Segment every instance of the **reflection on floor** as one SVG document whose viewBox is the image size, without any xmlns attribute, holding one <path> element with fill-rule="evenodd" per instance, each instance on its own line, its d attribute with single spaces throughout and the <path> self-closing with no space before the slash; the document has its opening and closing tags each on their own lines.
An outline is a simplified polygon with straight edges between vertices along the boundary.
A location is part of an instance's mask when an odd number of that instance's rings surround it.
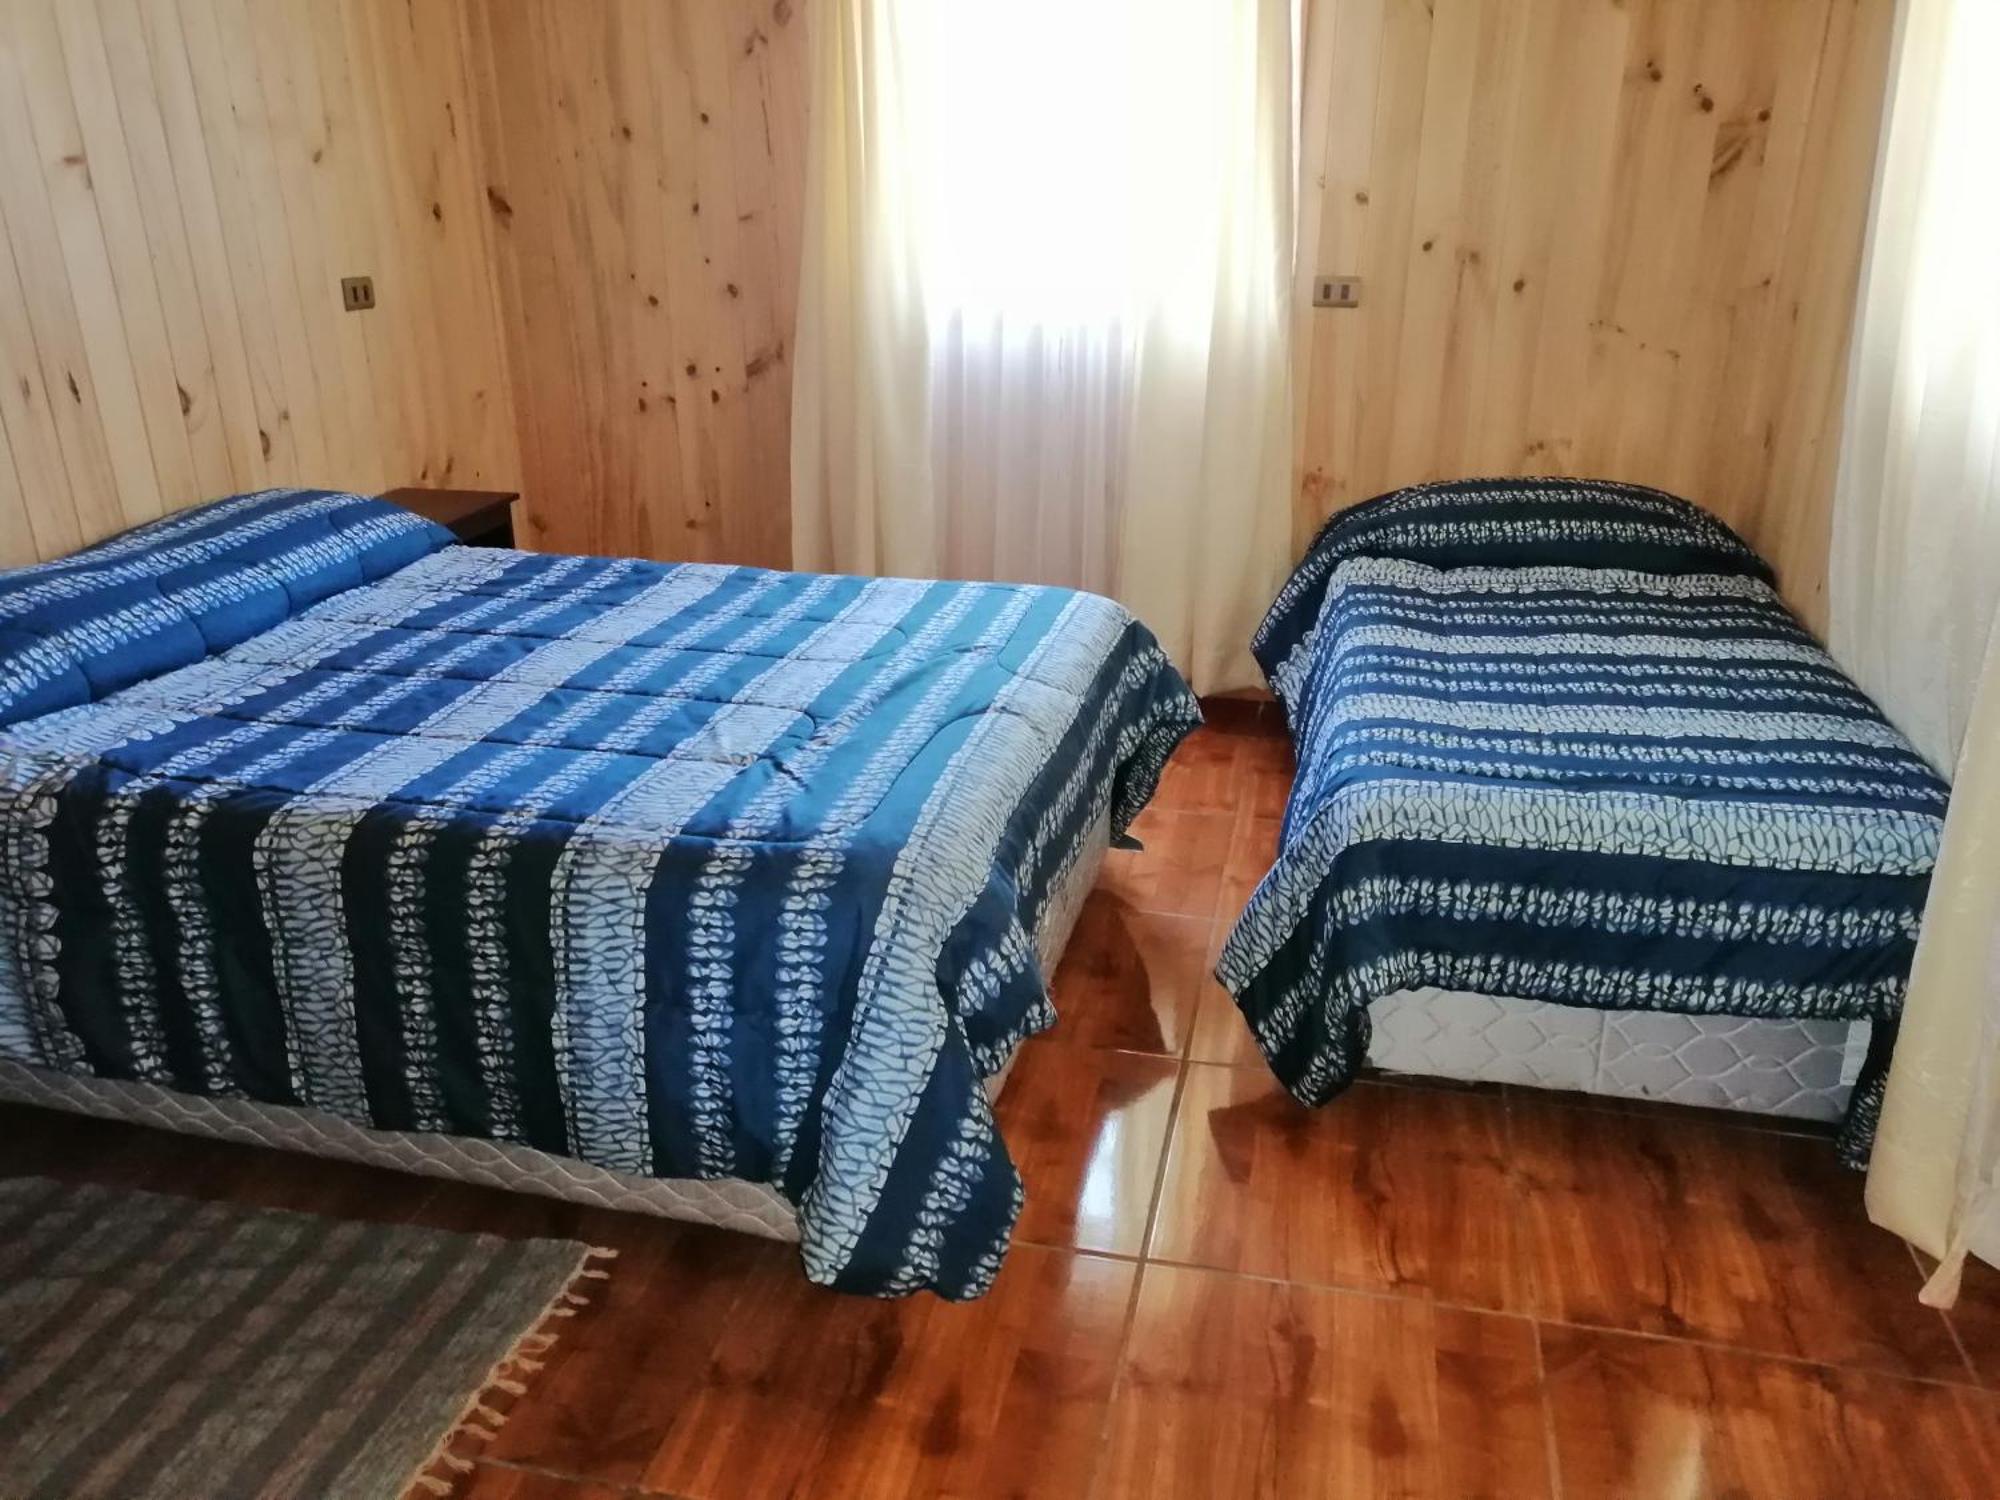
<svg viewBox="0 0 2000 1500">
<path fill-rule="evenodd" d="M 458 1493 L 481 1500 L 609 1500 L 613 1497 L 1251 1496 L 1976 1497 L 2000 1491 L 2000 1276 L 1976 1271 L 1949 1319 L 1914 1301 L 1921 1272 L 1910 1249 L 1865 1222 L 1859 1178 L 1838 1169 L 1824 1135 L 1699 1113 L 1521 1091 L 1375 1081 L 1310 1114 L 1277 1090 L 1207 968 L 1220 938 L 1268 860 L 1289 776 L 1288 748 L 1262 715 L 1242 713 L 1190 741 L 1137 830 L 1145 852 L 1113 854 L 1058 981 L 1059 1029 L 1027 1045 L 1002 1100 L 1002 1124 L 1028 1182 L 1028 1207 L 996 1291 L 976 1305 L 848 1300 L 806 1286 L 788 1248 L 723 1233 L 21 1110 L 0 1110 L 0 1173 L 49 1172 L 307 1209 L 509 1233 L 566 1233 L 622 1250 L 604 1298 L 581 1316 Z"/>
</svg>

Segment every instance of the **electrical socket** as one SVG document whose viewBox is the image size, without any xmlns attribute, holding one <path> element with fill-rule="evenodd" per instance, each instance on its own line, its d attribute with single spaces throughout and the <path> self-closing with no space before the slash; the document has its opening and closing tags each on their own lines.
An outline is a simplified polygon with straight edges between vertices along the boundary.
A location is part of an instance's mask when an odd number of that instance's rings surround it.
<svg viewBox="0 0 2000 1500">
<path fill-rule="evenodd" d="M 1314 307 L 1342 309 L 1357 307 L 1361 302 L 1362 283 L 1360 277 L 1322 274 L 1315 278 L 1313 299 Z"/>
<path fill-rule="evenodd" d="M 344 310 L 352 312 L 373 309 L 376 304 L 373 282 L 371 276 L 355 276 L 342 279 L 340 283 Z"/>
</svg>

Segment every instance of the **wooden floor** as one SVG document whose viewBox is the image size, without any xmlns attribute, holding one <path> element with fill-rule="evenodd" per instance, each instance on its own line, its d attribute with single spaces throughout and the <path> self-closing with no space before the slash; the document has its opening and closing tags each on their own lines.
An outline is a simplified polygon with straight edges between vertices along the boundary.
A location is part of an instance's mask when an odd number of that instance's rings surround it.
<svg viewBox="0 0 2000 1500">
<path fill-rule="evenodd" d="M 1919 1306 L 1913 1251 L 1865 1222 L 1859 1177 L 1837 1168 L 1826 1136 L 1730 1117 L 1513 1090 L 1366 1082 L 1320 1113 L 1303 1112 L 1274 1085 L 1207 969 L 1214 949 L 1267 859 L 1289 774 L 1286 745 L 1251 719 L 1191 740 L 1138 829 L 1146 852 L 1113 854 L 1058 981 L 1059 1030 L 1026 1046 L 1002 1101 L 1003 1126 L 1029 1186 L 1017 1243 L 992 1294 L 974 1305 L 846 1299 L 807 1286 L 789 1248 L 729 1234 L 23 1110 L 0 1110 L 0 1173 L 44 1172 L 314 1210 L 518 1234 L 571 1234 L 622 1251 L 599 1302 L 580 1315 L 459 1494 L 482 1500 L 823 1496 L 1548 1497 L 1984 1497 L 2000 1493 L 2000 1276 L 1979 1271 L 1950 1318 Z"/>
</svg>

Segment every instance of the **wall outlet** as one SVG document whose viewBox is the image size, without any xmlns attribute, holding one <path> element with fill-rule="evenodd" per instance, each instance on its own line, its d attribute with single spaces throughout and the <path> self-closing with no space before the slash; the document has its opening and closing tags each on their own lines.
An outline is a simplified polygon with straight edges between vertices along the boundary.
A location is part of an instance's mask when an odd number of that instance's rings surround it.
<svg viewBox="0 0 2000 1500">
<path fill-rule="evenodd" d="M 1315 278 L 1313 301 L 1315 307 L 1338 308 L 1352 308 L 1360 305 L 1362 286 L 1361 278 L 1353 276 L 1320 275 Z"/>
<path fill-rule="evenodd" d="M 372 277 L 366 276 L 344 277 L 340 283 L 344 310 L 352 312 L 373 309 L 376 304 L 375 294 Z"/>
</svg>

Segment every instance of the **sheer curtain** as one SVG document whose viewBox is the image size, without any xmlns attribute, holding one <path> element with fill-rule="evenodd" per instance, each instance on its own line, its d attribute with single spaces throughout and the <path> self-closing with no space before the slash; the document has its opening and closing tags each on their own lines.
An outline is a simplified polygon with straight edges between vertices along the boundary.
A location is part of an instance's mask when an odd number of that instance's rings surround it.
<svg viewBox="0 0 2000 1500">
<path fill-rule="evenodd" d="M 2000 96 L 1989 75 L 2000 54 L 2000 7 L 1989 0 L 1910 0 L 1904 14 L 1859 320 L 1837 485 L 1832 570 L 1832 647 L 1955 786 L 1943 847 L 1923 928 L 1867 1189 L 1871 1216 L 1944 1260 L 1924 1298 L 1948 1304 L 1968 1250 L 2000 1265 L 2000 642 L 1995 623 L 2000 604 L 2000 202 L 1992 191 L 1993 151 L 2000 142 Z"/>
<path fill-rule="evenodd" d="M 794 396 L 794 557 L 800 567 L 1058 583 L 1114 594 L 1136 610 L 1203 692 L 1250 684 L 1249 635 L 1283 572 L 1288 531 L 1290 413 L 1288 315 L 1292 240 L 1291 0 L 959 0 L 820 0 L 812 6 L 813 116 Z"/>
</svg>

